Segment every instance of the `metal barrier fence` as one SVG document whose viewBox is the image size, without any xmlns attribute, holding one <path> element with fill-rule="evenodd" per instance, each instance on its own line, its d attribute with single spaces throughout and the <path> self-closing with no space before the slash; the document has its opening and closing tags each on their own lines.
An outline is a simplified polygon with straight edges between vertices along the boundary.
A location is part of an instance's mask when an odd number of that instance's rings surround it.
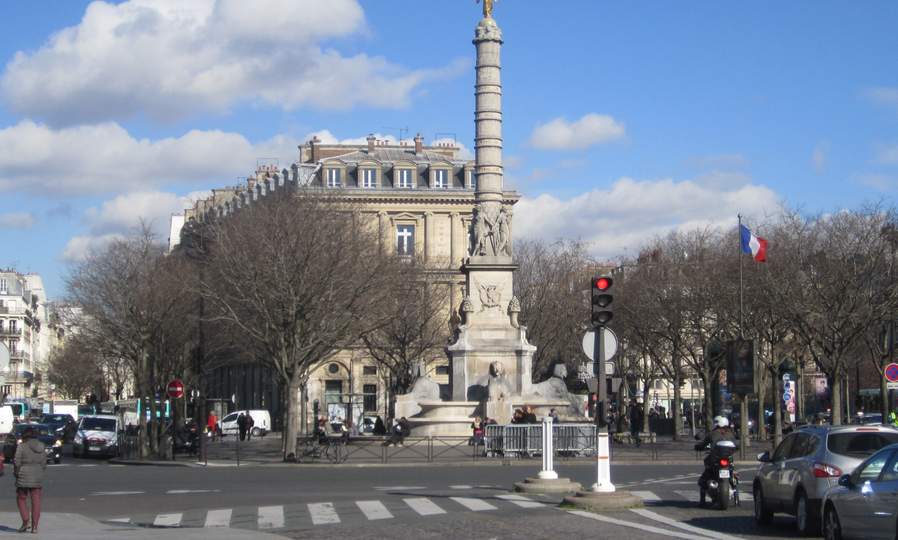
<svg viewBox="0 0 898 540">
<path fill-rule="evenodd" d="M 538 455 L 542 454 L 542 424 L 514 424 L 512 425 L 487 425 L 484 438 L 487 456 L 516 457 L 522 457 Z M 596 426 L 592 424 L 557 424 L 553 426 L 553 443 L 556 454 L 560 457 L 573 457 L 594 456 L 596 451 Z"/>
</svg>

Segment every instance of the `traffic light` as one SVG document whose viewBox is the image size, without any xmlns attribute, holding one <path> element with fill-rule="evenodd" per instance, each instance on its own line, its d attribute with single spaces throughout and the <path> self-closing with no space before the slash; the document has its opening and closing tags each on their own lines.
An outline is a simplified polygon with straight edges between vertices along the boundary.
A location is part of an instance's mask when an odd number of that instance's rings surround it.
<svg viewBox="0 0 898 540">
<path fill-rule="evenodd" d="M 612 320 L 613 314 L 611 307 L 613 300 L 613 296 L 610 292 L 613 284 L 612 278 L 604 276 L 595 276 L 591 282 L 591 322 L 594 327 L 604 327 Z"/>
</svg>

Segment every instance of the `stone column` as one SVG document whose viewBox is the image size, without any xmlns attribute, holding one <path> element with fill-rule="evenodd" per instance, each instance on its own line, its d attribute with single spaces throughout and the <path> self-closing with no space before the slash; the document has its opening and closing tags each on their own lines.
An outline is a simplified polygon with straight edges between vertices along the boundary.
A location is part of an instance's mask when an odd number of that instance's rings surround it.
<svg viewBox="0 0 898 540">
<path fill-rule="evenodd" d="M 381 249 L 389 252 L 390 224 L 389 214 L 385 211 L 378 212 L 380 241 L 381 243 Z"/>
<path fill-rule="evenodd" d="M 460 235 L 463 231 L 460 222 L 460 215 L 457 211 L 450 214 L 450 268 L 456 268 L 461 262 L 461 255 L 460 255 L 462 247 Z"/>
</svg>

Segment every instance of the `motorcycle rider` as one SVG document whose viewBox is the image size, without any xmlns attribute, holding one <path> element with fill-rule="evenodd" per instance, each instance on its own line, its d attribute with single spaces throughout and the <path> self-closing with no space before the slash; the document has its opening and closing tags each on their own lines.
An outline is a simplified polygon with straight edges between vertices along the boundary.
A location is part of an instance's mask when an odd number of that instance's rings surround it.
<svg viewBox="0 0 898 540">
<path fill-rule="evenodd" d="M 727 418 L 722 416 L 718 416 L 713 419 L 713 428 L 700 443 L 695 445 L 695 451 L 701 451 L 710 445 L 710 451 L 704 460 L 705 468 L 698 482 L 700 489 L 700 497 L 699 506 L 705 506 L 705 497 L 706 491 L 704 487 L 710 478 L 713 465 L 722 457 L 716 453 L 716 443 L 722 441 L 729 441 L 735 443 L 735 436 L 733 431 L 729 426 L 729 422 Z"/>
</svg>

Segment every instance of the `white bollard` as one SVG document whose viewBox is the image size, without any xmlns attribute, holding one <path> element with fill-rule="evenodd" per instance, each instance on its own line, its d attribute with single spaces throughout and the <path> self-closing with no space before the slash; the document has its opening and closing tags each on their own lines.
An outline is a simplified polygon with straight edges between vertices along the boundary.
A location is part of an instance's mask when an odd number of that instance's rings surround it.
<svg viewBox="0 0 898 540">
<path fill-rule="evenodd" d="M 607 431 L 600 429 L 597 435 L 597 482 L 592 487 L 593 492 L 611 493 L 615 491 L 615 486 L 611 483 L 610 474 L 610 461 L 609 436 Z"/>
<path fill-rule="evenodd" d="M 558 474 L 553 470 L 554 466 L 553 428 L 553 418 L 548 416 L 542 419 L 542 470 L 537 474 L 538 478 L 547 480 L 552 479 L 558 479 Z"/>
</svg>

